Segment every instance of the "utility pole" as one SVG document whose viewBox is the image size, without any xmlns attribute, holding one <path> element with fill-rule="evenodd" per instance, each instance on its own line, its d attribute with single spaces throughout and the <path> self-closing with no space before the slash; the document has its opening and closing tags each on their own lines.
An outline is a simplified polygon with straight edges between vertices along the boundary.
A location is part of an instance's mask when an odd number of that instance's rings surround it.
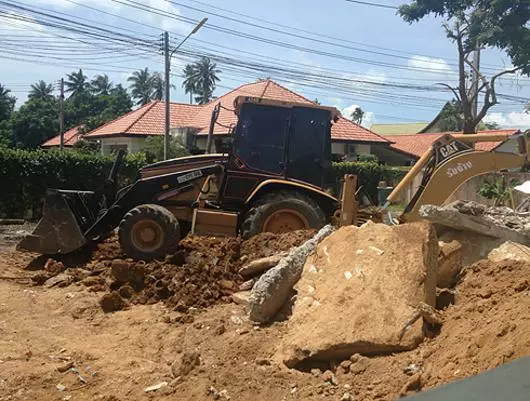
<svg viewBox="0 0 530 401">
<path fill-rule="evenodd" d="M 479 75 L 480 67 L 480 48 L 477 44 L 477 47 L 473 54 L 472 66 L 473 64 L 471 91 L 472 97 L 471 108 L 471 112 L 474 119 L 477 117 L 478 111 L 478 99 L 479 95 L 478 91 L 480 79 L 480 73 Z"/>
<path fill-rule="evenodd" d="M 164 33 L 164 46 L 165 68 L 165 121 L 164 144 L 164 160 L 167 160 L 169 158 L 170 138 L 170 64 L 169 41 L 169 34 L 166 30 Z"/>
<path fill-rule="evenodd" d="M 60 151 L 63 151 L 64 147 L 64 78 L 61 78 L 60 83 L 60 88 L 59 109 L 59 115 L 60 147 Z"/>
</svg>

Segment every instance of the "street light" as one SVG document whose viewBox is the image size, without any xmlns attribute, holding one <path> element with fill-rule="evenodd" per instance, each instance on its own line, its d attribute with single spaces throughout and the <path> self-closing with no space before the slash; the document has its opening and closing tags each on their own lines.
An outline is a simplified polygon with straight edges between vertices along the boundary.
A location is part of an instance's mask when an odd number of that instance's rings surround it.
<svg viewBox="0 0 530 401">
<path fill-rule="evenodd" d="M 190 36 L 194 34 L 207 22 L 208 18 L 204 17 L 193 29 L 170 53 L 169 50 L 169 35 L 167 31 L 164 34 L 164 42 L 165 64 L 165 122 L 164 145 L 164 160 L 168 159 L 170 136 L 170 69 L 171 59 L 174 54 L 185 42 Z"/>
</svg>

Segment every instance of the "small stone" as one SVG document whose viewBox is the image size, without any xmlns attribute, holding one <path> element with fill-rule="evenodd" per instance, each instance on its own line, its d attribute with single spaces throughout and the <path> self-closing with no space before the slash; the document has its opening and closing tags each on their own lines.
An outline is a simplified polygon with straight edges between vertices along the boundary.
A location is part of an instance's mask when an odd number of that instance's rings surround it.
<svg viewBox="0 0 530 401">
<path fill-rule="evenodd" d="M 241 329 L 237 329 L 236 332 L 240 335 L 248 334 L 250 332 L 249 329 L 245 328 Z"/>
<path fill-rule="evenodd" d="M 411 376 L 417 373 L 420 369 L 416 364 L 410 363 L 412 364 L 410 364 L 404 368 L 404 373 L 410 376 Z"/>
<path fill-rule="evenodd" d="M 67 371 L 73 367 L 74 366 L 74 362 L 72 361 L 69 362 L 61 366 L 57 367 L 57 371 L 61 373 L 63 373 Z"/>
<path fill-rule="evenodd" d="M 65 385 L 59 383 L 59 384 L 56 385 L 56 389 L 61 392 L 64 392 L 66 390 L 66 386 L 63 386 Z"/>
<path fill-rule="evenodd" d="M 169 385 L 168 384 L 167 382 L 162 382 L 148 387 L 144 389 L 144 392 L 148 393 L 149 392 L 153 392 L 159 390 L 164 387 Z"/>
<path fill-rule="evenodd" d="M 236 304 L 244 306 L 250 305 L 249 304 L 250 291 L 241 291 L 234 293 L 231 295 L 232 301 Z"/>
<path fill-rule="evenodd" d="M 249 259 L 248 255 L 244 255 L 240 257 L 240 260 L 243 264 L 244 263 Z"/>
<path fill-rule="evenodd" d="M 175 388 L 173 387 L 177 387 L 183 381 L 181 376 L 178 376 L 169 383 L 169 386 Z"/>
<path fill-rule="evenodd" d="M 221 280 L 220 279 L 219 284 L 222 288 L 234 291 L 237 289 L 237 286 L 235 282 L 230 280 Z"/>
<path fill-rule="evenodd" d="M 226 326 L 225 328 L 224 324 L 219 324 L 214 330 L 214 334 L 217 335 L 221 335 L 226 332 Z"/>
<path fill-rule="evenodd" d="M 120 283 L 124 283 L 128 281 L 129 281 L 129 274 L 130 264 L 124 260 L 116 259 L 112 262 L 111 268 L 111 272 L 115 280 Z"/>
<path fill-rule="evenodd" d="M 271 361 L 269 359 L 265 358 L 256 358 L 255 363 L 258 365 L 265 366 L 265 365 L 269 366 L 271 365 Z"/>
<path fill-rule="evenodd" d="M 350 360 L 345 360 L 341 362 L 339 366 L 341 367 L 344 372 L 345 373 L 349 373 L 350 369 L 350 367 L 352 363 Z"/>
<path fill-rule="evenodd" d="M 250 279 L 239 285 L 239 291 L 250 291 L 253 287 L 256 281 L 255 279 Z"/>
<path fill-rule="evenodd" d="M 173 377 L 185 376 L 189 374 L 195 367 L 200 365 L 200 353 L 196 350 L 192 351 L 186 351 L 172 364 L 171 369 Z"/>
<path fill-rule="evenodd" d="M 344 387 L 345 390 L 349 390 L 353 387 L 349 384 L 345 384 Z"/>
<path fill-rule="evenodd" d="M 239 316 L 233 315 L 230 317 L 230 321 L 231 319 L 232 323 L 237 324 L 239 325 L 243 323 L 242 319 Z"/>
<path fill-rule="evenodd" d="M 322 377 L 323 381 L 331 384 L 335 386 L 339 385 L 338 384 L 338 380 L 334 373 L 332 371 L 328 370 L 322 374 Z"/>
<path fill-rule="evenodd" d="M 104 312 L 107 313 L 113 312 L 121 310 L 125 308 L 126 304 L 125 300 L 121 297 L 119 293 L 115 291 L 104 295 L 100 300 L 100 305 Z"/>
<path fill-rule="evenodd" d="M 310 372 L 311 372 L 311 373 L 314 377 L 318 377 L 322 374 L 321 370 L 320 370 L 316 368 L 312 368 Z"/>
<path fill-rule="evenodd" d="M 345 392 L 341 398 L 341 401 L 352 401 L 353 399 L 353 398 L 350 393 L 346 392 L 346 394 Z"/>
</svg>

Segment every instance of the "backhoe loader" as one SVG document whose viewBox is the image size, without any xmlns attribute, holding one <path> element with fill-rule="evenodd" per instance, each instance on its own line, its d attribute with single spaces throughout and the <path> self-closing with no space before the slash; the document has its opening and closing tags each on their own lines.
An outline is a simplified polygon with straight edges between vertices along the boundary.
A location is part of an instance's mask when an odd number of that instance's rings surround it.
<svg viewBox="0 0 530 401">
<path fill-rule="evenodd" d="M 123 155 L 119 153 L 108 179 L 101 189 L 93 192 L 50 189 L 45 200 L 42 218 L 34 232 L 19 243 L 16 248 L 46 254 L 69 253 L 92 241 L 100 240 L 117 228 L 121 247 L 130 257 L 147 260 L 161 257 L 189 231 L 199 234 L 249 237 L 261 232 L 278 233 L 307 228 L 319 228 L 329 222 L 339 225 L 358 224 L 378 215 L 360 208 L 356 198 L 358 192 L 356 176 L 346 175 L 338 197 L 333 195 L 334 178 L 331 169 L 331 126 L 341 115 L 335 108 L 241 96 L 233 102 L 238 121 L 233 134 L 233 144 L 228 154 L 209 154 L 179 158 L 148 165 L 140 170 L 136 182 L 117 191 L 117 180 Z M 528 135 L 515 138 L 488 136 L 487 141 L 504 140 L 503 144 L 490 153 L 474 150 L 472 144 L 485 139 L 481 135 L 453 136 L 446 135 L 435 142 L 429 152 L 420 159 L 390 195 L 388 201 L 396 201 L 415 176 L 423 172 L 422 184 L 401 216 L 402 222 L 419 219 L 418 210 L 421 204 L 441 204 L 466 180 L 474 176 L 501 169 L 521 167 L 527 164 Z"/>
</svg>

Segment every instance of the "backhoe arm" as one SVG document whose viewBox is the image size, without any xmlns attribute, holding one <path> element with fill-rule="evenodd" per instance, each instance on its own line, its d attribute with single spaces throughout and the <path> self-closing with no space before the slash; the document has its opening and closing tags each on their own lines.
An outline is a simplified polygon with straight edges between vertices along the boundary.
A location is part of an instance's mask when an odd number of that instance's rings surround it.
<svg viewBox="0 0 530 401">
<path fill-rule="evenodd" d="M 406 222 L 420 220 L 418 212 L 420 207 L 425 204 L 441 205 L 465 182 L 471 178 L 494 171 L 524 167 L 527 163 L 527 152 L 529 140 L 528 133 L 508 138 L 504 136 L 462 135 L 455 136 L 445 135 L 435 142 L 426 154 L 422 156 L 389 196 L 385 207 L 397 200 L 403 191 L 413 181 L 415 177 L 423 171 L 423 178 L 420 186 L 405 209 L 400 219 Z M 482 141 L 497 141 L 501 139 L 505 141 L 493 151 L 484 151 L 476 150 L 467 144 Z M 515 152 L 503 151 L 514 144 Z"/>
</svg>

